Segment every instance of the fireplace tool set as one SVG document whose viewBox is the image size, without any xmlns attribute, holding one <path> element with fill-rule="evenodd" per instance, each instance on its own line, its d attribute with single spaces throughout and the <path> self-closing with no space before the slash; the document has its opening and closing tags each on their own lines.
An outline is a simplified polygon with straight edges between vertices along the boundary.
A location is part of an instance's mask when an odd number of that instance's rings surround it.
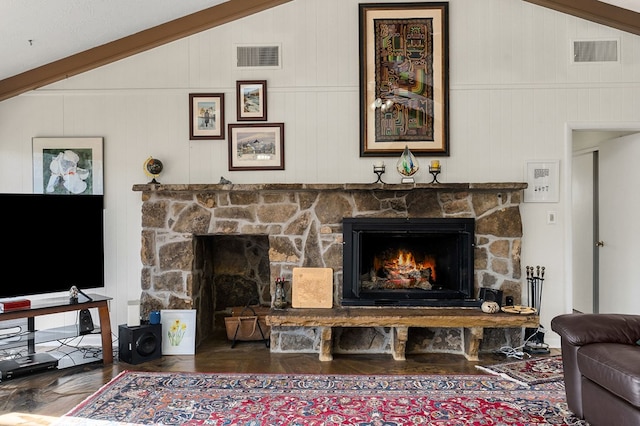
<svg viewBox="0 0 640 426">
<path fill-rule="evenodd" d="M 528 297 L 529 305 L 535 309 L 540 316 L 543 284 L 544 282 L 545 266 L 526 266 L 526 274 L 528 286 Z M 543 326 L 541 325 L 537 328 L 525 328 L 525 342 L 524 351 L 531 354 L 546 354 L 550 353 L 548 345 L 544 343 L 544 335 L 545 331 Z"/>
</svg>

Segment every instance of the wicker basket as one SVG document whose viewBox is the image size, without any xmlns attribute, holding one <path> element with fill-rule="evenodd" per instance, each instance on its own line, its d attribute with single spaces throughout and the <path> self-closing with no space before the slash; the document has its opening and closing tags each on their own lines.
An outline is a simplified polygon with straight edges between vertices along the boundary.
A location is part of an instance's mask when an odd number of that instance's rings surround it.
<svg viewBox="0 0 640 426">
<path fill-rule="evenodd" d="M 255 309 L 250 306 L 239 308 L 232 308 L 232 316 L 224 319 L 228 339 L 234 341 L 241 341 L 264 340 L 269 339 L 270 335 L 270 328 L 266 324 L 265 315 L 268 310 L 256 309 L 265 313 L 261 315 L 257 314 Z"/>
</svg>

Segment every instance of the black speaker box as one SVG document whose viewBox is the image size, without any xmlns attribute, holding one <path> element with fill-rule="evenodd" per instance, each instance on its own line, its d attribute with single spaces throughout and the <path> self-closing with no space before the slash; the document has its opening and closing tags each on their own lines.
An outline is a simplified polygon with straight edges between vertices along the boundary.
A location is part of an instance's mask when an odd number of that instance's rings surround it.
<svg viewBox="0 0 640 426">
<path fill-rule="evenodd" d="M 131 364 L 137 364 L 156 359 L 161 357 L 162 353 L 162 324 L 146 324 L 138 326 L 119 325 L 119 360 Z"/>
<path fill-rule="evenodd" d="M 81 335 L 89 334 L 94 330 L 94 326 L 91 314 L 88 309 L 82 309 L 79 314 L 78 333 Z"/>
<path fill-rule="evenodd" d="M 494 289 L 482 287 L 479 293 L 479 299 L 483 301 L 490 301 L 497 302 L 500 307 L 502 307 L 503 291 L 501 290 Z"/>
</svg>

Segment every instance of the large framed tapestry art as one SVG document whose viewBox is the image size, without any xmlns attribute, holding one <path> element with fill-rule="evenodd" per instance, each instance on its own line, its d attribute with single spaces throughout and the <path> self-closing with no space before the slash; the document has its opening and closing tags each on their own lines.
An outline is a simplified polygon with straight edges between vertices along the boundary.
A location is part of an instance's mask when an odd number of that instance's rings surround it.
<svg viewBox="0 0 640 426">
<path fill-rule="evenodd" d="M 413 154 L 449 155 L 448 126 L 448 2 L 434 2 L 430 3 L 375 3 L 359 5 L 360 42 L 360 156 L 399 156 L 407 145 Z"/>
</svg>

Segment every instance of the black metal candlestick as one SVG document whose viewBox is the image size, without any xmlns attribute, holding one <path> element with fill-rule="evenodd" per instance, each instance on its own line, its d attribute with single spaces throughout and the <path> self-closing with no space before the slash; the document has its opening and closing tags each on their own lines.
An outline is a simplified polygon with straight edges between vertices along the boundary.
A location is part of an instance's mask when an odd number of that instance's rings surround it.
<svg viewBox="0 0 640 426">
<path fill-rule="evenodd" d="M 441 168 L 440 166 L 436 167 L 429 166 L 429 172 L 433 177 L 431 183 L 440 183 L 437 179 L 438 174 L 441 172 Z"/>
<path fill-rule="evenodd" d="M 377 175 L 377 180 L 373 183 L 384 183 L 381 178 L 382 174 L 386 173 L 385 172 L 385 165 L 374 165 L 373 168 L 374 173 Z"/>
</svg>

